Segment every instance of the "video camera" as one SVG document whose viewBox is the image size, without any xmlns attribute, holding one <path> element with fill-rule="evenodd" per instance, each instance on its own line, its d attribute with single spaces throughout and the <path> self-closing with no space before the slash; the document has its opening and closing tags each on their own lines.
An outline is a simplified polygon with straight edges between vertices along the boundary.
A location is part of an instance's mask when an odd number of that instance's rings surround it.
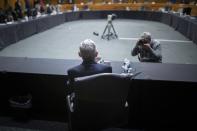
<svg viewBox="0 0 197 131">
<path fill-rule="evenodd" d="M 147 43 L 148 42 L 144 39 L 140 39 L 139 41 L 139 45 L 143 45 Z"/>
<path fill-rule="evenodd" d="M 116 17 L 117 19 L 117 15 L 115 14 L 111 14 L 107 16 L 107 18 L 108 22 L 112 22 Z"/>
</svg>

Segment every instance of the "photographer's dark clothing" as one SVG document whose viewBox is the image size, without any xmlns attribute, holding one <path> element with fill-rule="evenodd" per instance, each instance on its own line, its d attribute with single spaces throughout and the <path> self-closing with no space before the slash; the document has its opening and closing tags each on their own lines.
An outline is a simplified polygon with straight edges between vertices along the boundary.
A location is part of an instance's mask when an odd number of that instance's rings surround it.
<svg viewBox="0 0 197 131">
<path fill-rule="evenodd" d="M 142 62 L 162 62 L 161 50 L 161 46 L 158 41 L 154 40 L 151 40 L 150 45 L 151 49 L 150 50 L 144 49 L 143 44 L 144 43 L 138 43 L 142 41 L 139 41 L 137 42 L 135 47 L 133 49 L 131 53 L 133 57 L 134 56 L 138 55 L 139 60 Z"/>
</svg>

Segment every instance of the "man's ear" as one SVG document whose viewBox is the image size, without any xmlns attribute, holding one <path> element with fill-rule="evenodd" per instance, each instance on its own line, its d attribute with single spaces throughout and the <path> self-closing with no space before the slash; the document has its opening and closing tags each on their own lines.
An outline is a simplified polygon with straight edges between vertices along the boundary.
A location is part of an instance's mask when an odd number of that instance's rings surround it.
<svg viewBox="0 0 197 131">
<path fill-rule="evenodd" d="M 98 56 L 98 52 L 96 50 L 95 55 L 96 58 Z"/>
</svg>

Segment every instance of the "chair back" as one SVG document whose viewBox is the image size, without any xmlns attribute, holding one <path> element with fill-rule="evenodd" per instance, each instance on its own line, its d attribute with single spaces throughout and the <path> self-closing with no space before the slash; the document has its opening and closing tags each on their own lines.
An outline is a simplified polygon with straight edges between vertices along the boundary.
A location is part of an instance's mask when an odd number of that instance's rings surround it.
<svg viewBox="0 0 197 131">
<path fill-rule="evenodd" d="M 128 119 L 128 115 L 127 98 L 129 90 L 130 84 L 130 77 L 125 75 L 110 73 L 101 73 L 103 74 L 99 74 L 88 76 L 77 78 L 74 80 L 73 87 L 75 95 L 74 102 L 74 111 L 72 117 L 71 115 L 72 121 L 72 126 L 85 130 L 93 130 L 105 128 L 110 127 L 114 127 L 123 125 L 127 123 Z"/>
</svg>

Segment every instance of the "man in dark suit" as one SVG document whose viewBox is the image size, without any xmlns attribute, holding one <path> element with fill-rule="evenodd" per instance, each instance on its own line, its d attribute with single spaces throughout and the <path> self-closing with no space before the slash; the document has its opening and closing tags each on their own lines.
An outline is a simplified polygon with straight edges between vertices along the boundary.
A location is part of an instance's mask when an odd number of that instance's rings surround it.
<svg viewBox="0 0 197 131">
<path fill-rule="evenodd" d="M 97 57 L 98 53 L 96 49 L 96 47 L 95 42 L 89 39 L 87 39 L 82 42 L 81 43 L 79 49 L 79 55 L 83 60 L 83 62 L 79 65 L 72 68 L 67 71 L 68 73 L 68 75 L 71 80 L 77 77 L 79 77 L 91 75 L 101 73 L 110 73 L 112 72 L 112 68 L 113 67 L 102 64 L 98 64 L 95 59 Z"/>
</svg>

